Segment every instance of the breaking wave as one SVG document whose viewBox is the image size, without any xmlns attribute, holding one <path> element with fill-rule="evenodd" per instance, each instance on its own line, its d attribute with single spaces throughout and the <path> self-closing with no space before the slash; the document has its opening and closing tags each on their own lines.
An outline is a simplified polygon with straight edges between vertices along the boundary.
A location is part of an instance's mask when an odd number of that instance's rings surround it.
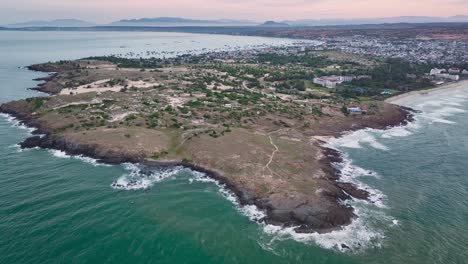
<svg viewBox="0 0 468 264">
<path fill-rule="evenodd" d="M 77 159 L 94 166 L 112 166 L 102 163 L 101 163 L 96 159 L 88 157 L 81 155 L 68 155 L 66 152 L 58 150 L 50 149 L 49 152 L 54 156 L 58 158 L 69 159 Z"/>
<path fill-rule="evenodd" d="M 238 211 L 249 218 L 251 220 L 259 223 L 266 217 L 266 213 L 262 210 L 260 210 L 257 206 L 253 205 L 241 205 L 235 194 L 225 186 L 225 185 L 203 173 L 191 170 L 193 177 L 189 179 L 190 184 L 194 181 L 213 183 L 219 188 L 219 192 L 229 201 L 234 204 Z"/>
<path fill-rule="evenodd" d="M 120 190 L 134 190 L 147 189 L 151 187 L 156 183 L 168 178 L 172 177 L 178 174 L 178 173 L 184 168 L 180 166 L 168 168 L 152 169 L 148 169 L 142 166 L 135 164 L 127 163 L 123 165 L 125 169 L 130 172 L 122 176 L 112 183 L 111 186 L 112 188 Z"/>
<path fill-rule="evenodd" d="M 347 154 L 343 153 L 342 155 L 343 161 L 340 163 L 336 163 L 332 165 L 340 171 L 340 177 L 339 181 L 342 182 L 351 183 L 355 185 L 360 189 L 367 191 L 369 194 L 369 202 L 374 205 L 380 208 L 386 208 L 385 201 L 386 197 L 382 192 L 367 185 L 360 181 L 359 180 L 360 177 L 369 177 L 382 178 L 379 174 L 373 171 L 364 169 L 360 167 L 353 165 L 352 161 Z"/>
<path fill-rule="evenodd" d="M 4 118 L 4 119 L 14 127 L 24 130 L 25 130 L 30 133 L 37 129 L 30 127 L 29 127 L 25 125 L 20 121 L 16 118 L 8 114 L 2 113 L 0 113 L 0 117 Z"/>
<path fill-rule="evenodd" d="M 355 213 L 358 217 L 352 221 L 350 225 L 346 226 L 342 229 L 323 234 L 315 233 L 305 234 L 307 233 L 298 233 L 294 231 L 295 227 L 284 228 L 272 225 L 265 225 L 263 229 L 267 234 L 272 235 L 274 240 L 280 240 L 292 239 L 299 242 L 318 245 L 323 248 L 335 250 L 343 252 L 359 252 L 368 248 L 378 248 L 382 246 L 382 242 L 385 238 L 384 232 L 372 227 L 368 224 L 374 219 L 378 219 L 379 222 L 385 220 L 390 224 L 393 220 L 382 214 L 377 214 L 372 210 L 368 210 L 367 208 L 354 205 L 355 207 Z"/>
<path fill-rule="evenodd" d="M 362 177 L 383 177 L 375 172 L 355 166 L 348 155 L 344 153 L 342 162 L 333 165 L 340 171 L 341 176 L 340 181 L 353 183 L 358 187 L 370 193 L 369 202 L 353 200 L 346 203 L 352 205 L 358 218 L 349 225 L 340 230 L 325 234 L 297 234 L 293 228 L 283 228 L 272 226 L 265 226 L 266 231 L 281 238 L 291 238 L 298 241 L 307 242 L 312 241 L 325 248 L 334 249 L 342 251 L 356 251 L 371 247 L 380 247 L 385 237 L 382 228 L 373 228 L 373 223 L 384 223 L 391 228 L 400 226 L 400 221 L 389 216 L 385 213 L 386 205 L 386 196 L 380 191 L 365 184 L 358 179 Z M 405 106 L 421 111 L 415 114 L 413 121 L 408 124 L 384 130 L 367 129 L 351 132 L 339 138 L 334 138 L 328 141 L 324 146 L 339 150 L 348 148 L 353 149 L 369 147 L 387 152 L 391 149 L 380 141 L 394 138 L 411 136 L 423 127 L 434 123 L 455 124 L 449 117 L 466 112 L 464 102 L 468 101 L 468 93 L 457 93 L 457 94 L 422 102 L 416 102 Z"/>
</svg>

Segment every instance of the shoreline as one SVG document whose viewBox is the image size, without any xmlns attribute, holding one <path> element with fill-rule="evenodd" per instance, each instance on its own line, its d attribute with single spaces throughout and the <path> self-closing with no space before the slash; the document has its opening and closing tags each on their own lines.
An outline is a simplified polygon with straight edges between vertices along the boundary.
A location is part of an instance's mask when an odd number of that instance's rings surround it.
<svg viewBox="0 0 468 264">
<path fill-rule="evenodd" d="M 438 87 L 433 88 L 426 90 L 421 90 L 405 93 L 391 97 L 385 100 L 385 102 L 397 105 L 405 105 L 406 102 L 418 98 L 428 95 L 432 95 L 447 91 L 452 91 L 462 89 L 466 89 L 468 86 L 468 80 L 460 80 L 460 81 L 453 83 L 448 83 Z"/>
<path fill-rule="evenodd" d="M 0 107 L 0 112 L 7 114 L 15 118 L 22 124 L 33 129 L 30 136 L 18 144 L 23 149 L 40 147 L 38 148 L 49 150 L 59 150 L 70 156 L 82 156 L 94 159 L 99 163 L 113 165 L 120 165 L 126 163 L 146 166 L 150 168 L 165 168 L 181 166 L 188 169 L 206 174 L 206 176 L 218 182 L 234 193 L 238 201 L 241 206 L 253 205 L 266 214 L 264 218 L 255 220 L 255 222 L 269 224 L 285 228 L 293 227 L 296 233 L 317 233 L 322 234 L 340 230 L 352 223 L 358 216 L 354 214 L 354 208 L 348 205 L 343 205 L 339 210 L 347 215 L 345 223 L 331 227 L 316 229 L 312 229 L 300 222 L 288 220 L 289 221 L 279 220 L 272 212 L 274 209 L 265 201 L 256 199 L 245 189 L 239 186 L 221 173 L 215 170 L 198 165 L 185 160 L 161 160 L 143 159 L 139 157 L 125 156 L 103 156 L 98 154 L 95 146 L 89 145 L 79 145 L 68 142 L 63 138 L 52 138 L 52 134 L 47 129 L 42 127 L 31 118 L 20 114 L 6 111 Z M 343 162 L 343 152 L 339 150 L 325 146 L 325 138 L 333 138 L 342 136 L 353 131 L 356 131 L 367 128 L 357 128 L 350 130 L 344 131 L 335 136 L 321 137 L 316 137 L 316 144 L 321 150 L 321 156 L 318 160 L 321 165 L 321 169 L 339 192 L 331 192 L 327 195 L 333 200 L 340 201 L 345 201 L 354 199 L 363 200 L 369 202 L 370 193 L 365 190 L 359 189 L 354 183 L 341 181 L 341 171 L 335 167 L 335 164 L 339 164 Z M 406 119 L 399 123 L 386 126 L 376 127 L 376 129 L 388 129 L 412 121 L 412 113 L 404 108 L 402 109 L 408 113 Z"/>
</svg>

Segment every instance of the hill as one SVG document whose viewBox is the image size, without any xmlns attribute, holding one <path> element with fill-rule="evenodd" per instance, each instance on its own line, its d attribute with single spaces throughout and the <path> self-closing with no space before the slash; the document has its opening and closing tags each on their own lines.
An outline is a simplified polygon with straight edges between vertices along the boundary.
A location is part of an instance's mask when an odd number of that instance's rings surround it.
<svg viewBox="0 0 468 264">
<path fill-rule="evenodd" d="M 91 27 L 96 25 L 94 24 L 86 21 L 75 19 L 55 19 L 57 20 L 45 21 L 40 20 L 38 21 L 32 21 L 26 22 L 7 25 L 7 27 L 12 28 L 34 27 Z"/>
</svg>

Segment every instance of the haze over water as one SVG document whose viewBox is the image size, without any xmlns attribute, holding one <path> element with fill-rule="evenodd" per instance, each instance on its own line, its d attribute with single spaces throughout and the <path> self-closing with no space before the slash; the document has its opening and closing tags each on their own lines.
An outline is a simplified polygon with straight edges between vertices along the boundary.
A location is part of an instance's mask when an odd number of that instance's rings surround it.
<svg viewBox="0 0 468 264">
<path fill-rule="evenodd" d="M 468 140 L 466 111 L 468 111 L 468 88 L 408 104 L 424 112 L 417 115 L 415 122 L 403 128 L 395 128 L 388 131 L 359 131 L 331 144 L 349 154 L 349 162 L 344 166 L 345 176 L 373 192 L 375 204 L 355 203 L 361 217 L 350 227 L 343 231 L 325 235 L 290 235 L 287 230 L 274 230 L 251 221 L 244 214 L 252 216 L 251 208 L 238 209 L 229 193 L 221 192 L 218 186 L 197 174 L 183 169 L 154 174 L 140 182 L 142 188 L 134 190 L 118 190 L 111 187 L 112 182 L 135 180 L 132 166 L 107 166 L 95 164 L 92 160 L 67 157 L 61 153 L 47 150 L 20 150 L 15 145 L 28 136 L 29 131 L 14 125 L 14 121 L 4 115 L 0 119 L 0 263 L 292 263 L 466 263 L 468 243 L 468 207 L 468 162 Z M 0 103 L 38 95 L 25 89 L 37 85 L 32 79 L 45 75 L 17 67 L 41 62 L 98 55 L 135 53 L 144 54 L 147 50 L 184 52 L 190 50 L 214 49 L 269 44 L 280 45 L 292 42 L 284 39 L 165 33 L 0 32 Z M 354 250 L 342 252 L 333 248 L 343 242 Z"/>
</svg>

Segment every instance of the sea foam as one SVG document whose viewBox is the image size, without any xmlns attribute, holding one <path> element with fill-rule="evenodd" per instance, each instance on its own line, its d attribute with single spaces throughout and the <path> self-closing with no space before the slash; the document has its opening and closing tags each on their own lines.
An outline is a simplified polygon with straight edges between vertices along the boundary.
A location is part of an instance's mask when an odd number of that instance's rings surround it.
<svg viewBox="0 0 468 264">
<path fill-rule="evenodd" d="M 96 159 L 89 157 L 88 157 L 81 155 L 69 155 L 65 152 L 60 150 L 50 149 L 49 152 L 54 156 L 58 158 L 67 159 L 75 159 L 80 160 L 86 163 L 90 164 L 94 166 L 112 166 L 107 164 L 101 163 Z"/>
<path fill-rule="evenodd" d="M 130 172 L 122 176 L 112 183 L 111 186 L 112 188 L 122 190 L 134 190 L 147 189 L 153 186 L 155 183 L 163 181 L 163 180 L 174 176 L 178 174 L 184 167 L 179 166 L 170 168 L 164 168 L 148 170 L 143 170 L 139 164 L 133 164 L 127 163 L 123 165 L 125 169 Z"/>
<path fill-rule="evenodd" d="M 24 130 L 26 130 L 29 134 L 36 130 L 35 128 L 29 127 L 25 125 L 20 121 L 16 118 L 8 114 L 2 113 L 0 113 L 0 117 L 4 118 L 4 119 L 14 127 Z"/>
</svg>

